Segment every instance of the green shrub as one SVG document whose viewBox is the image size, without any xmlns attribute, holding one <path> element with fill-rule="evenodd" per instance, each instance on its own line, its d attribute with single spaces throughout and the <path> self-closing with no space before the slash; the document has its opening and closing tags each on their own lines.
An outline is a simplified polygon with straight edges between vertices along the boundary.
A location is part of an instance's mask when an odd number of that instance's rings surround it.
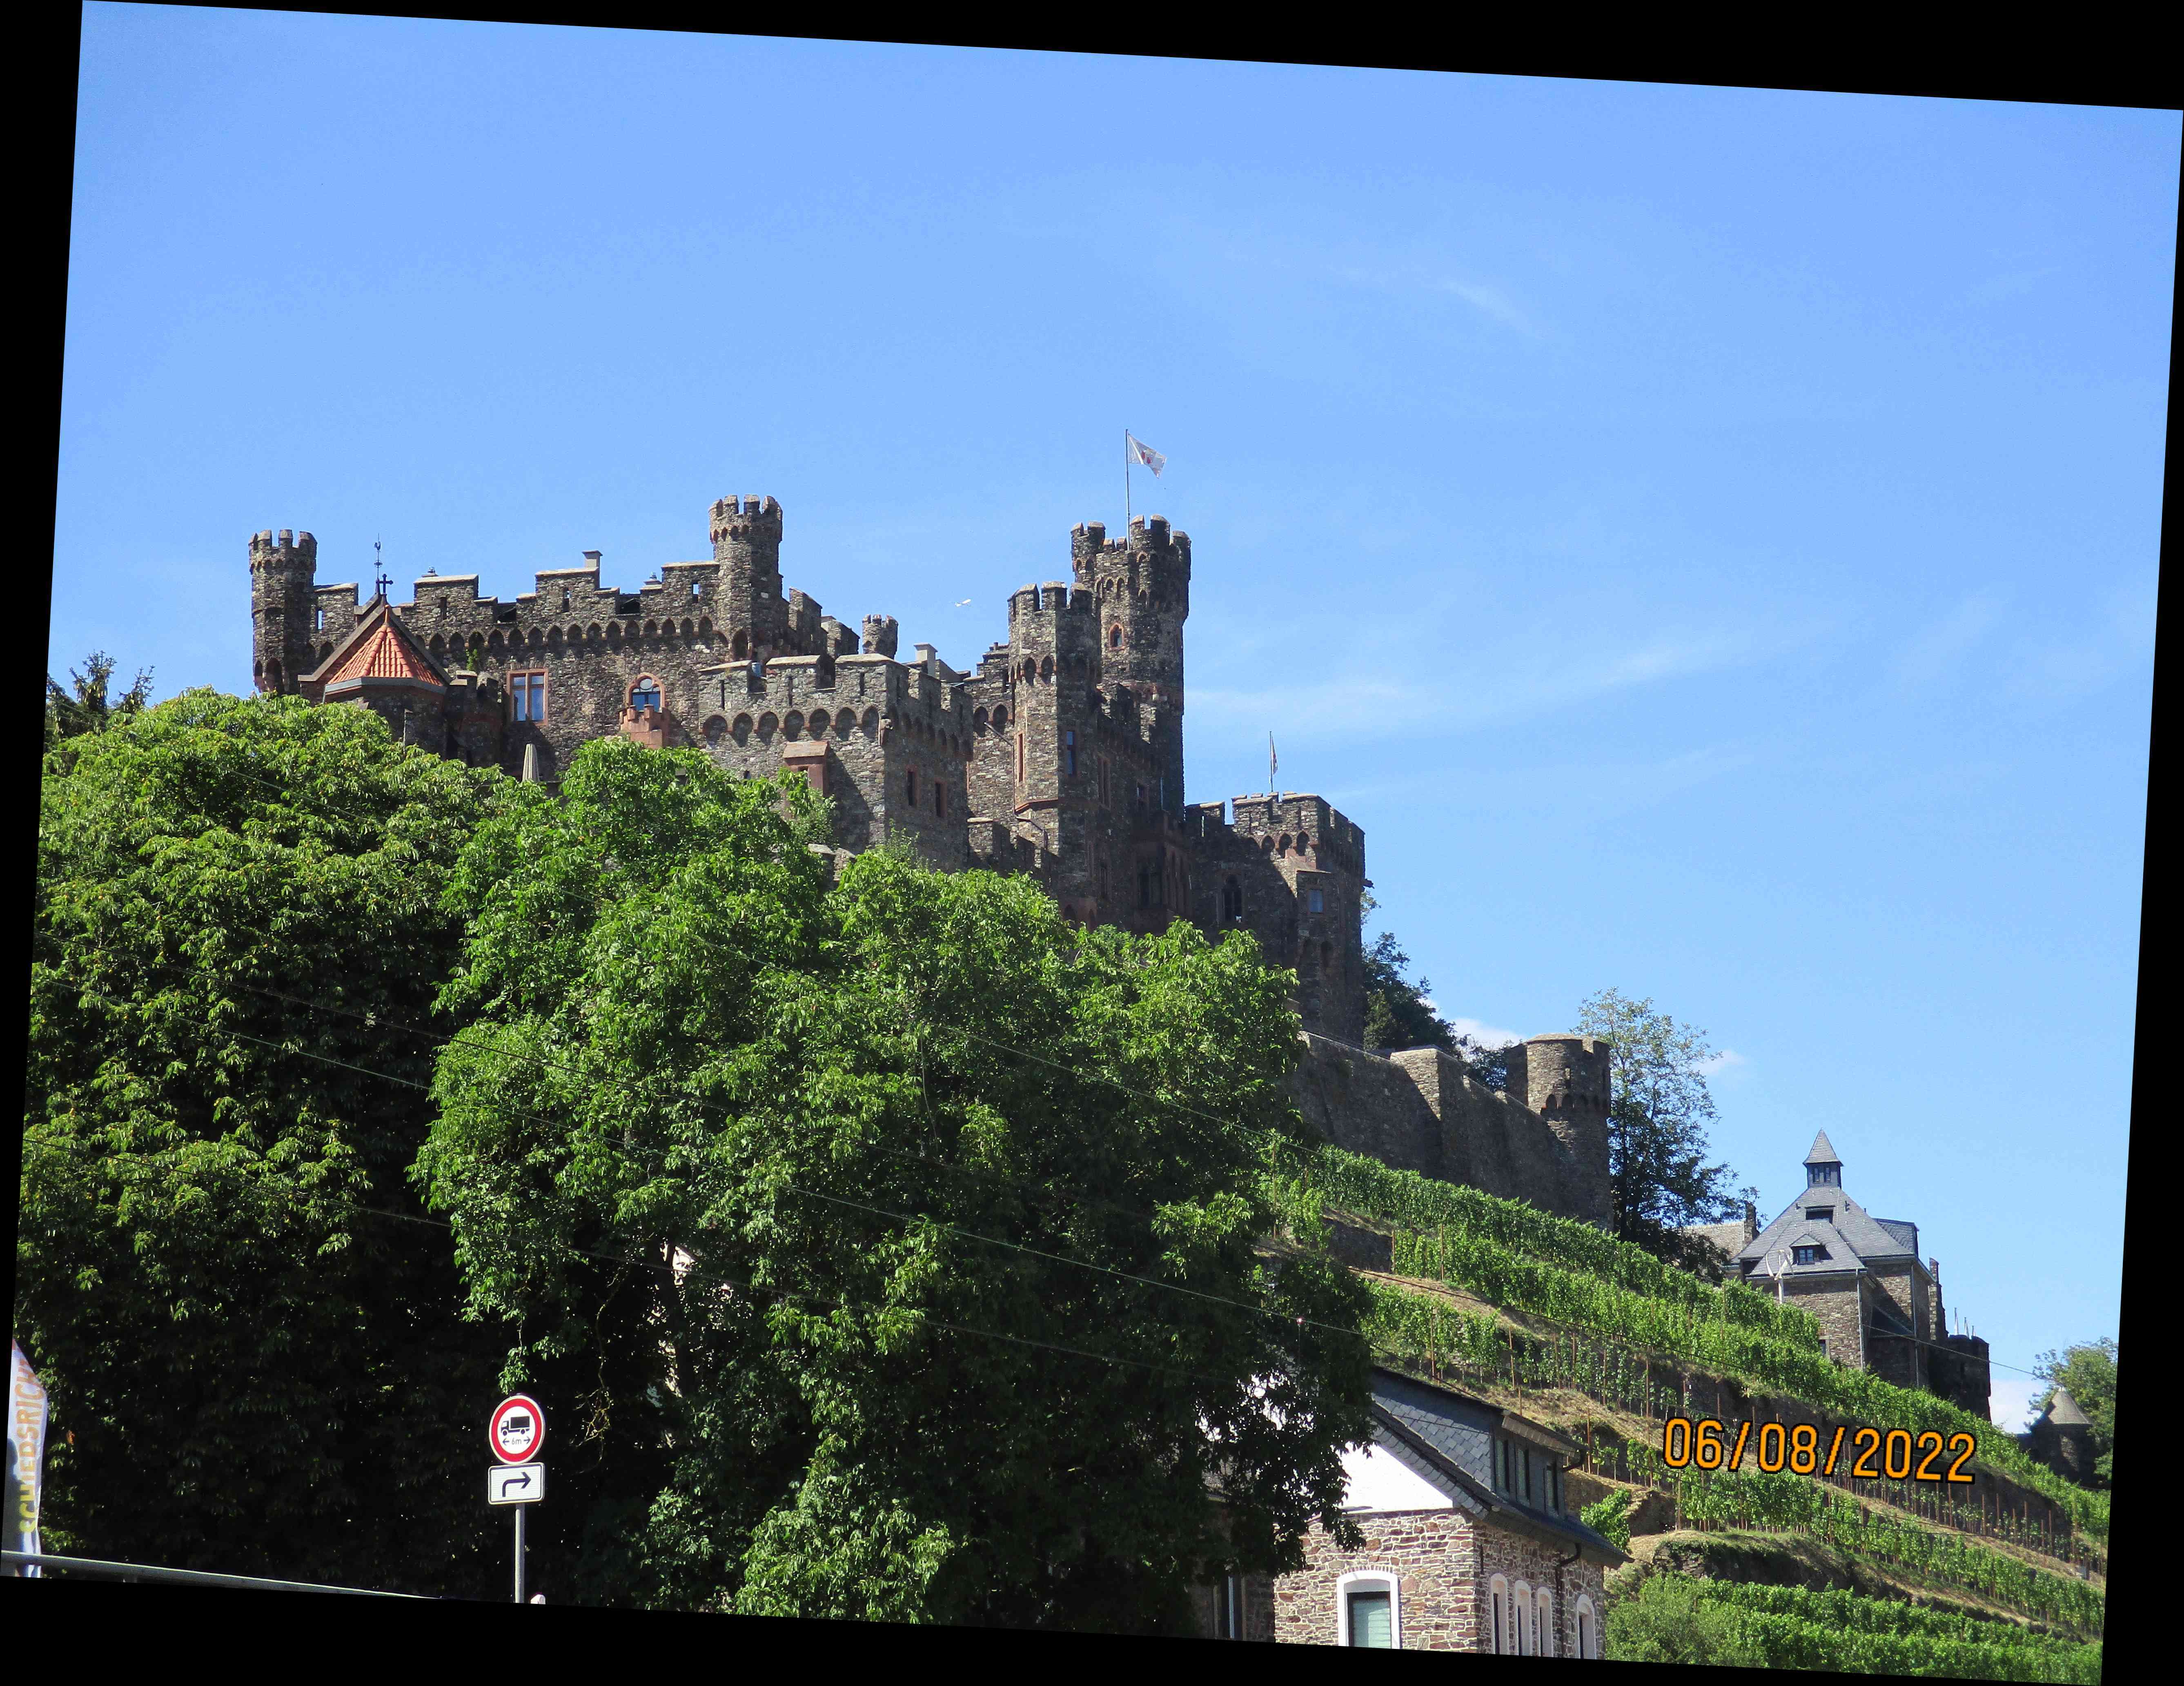
<svg viewBox="0 0 2184 1686">
<path fill-rule="evenodd" d="M 1613 1661 L 1691 1665 L 1764 1666 L 1762 1645 L 1747 1631 L 1751 1619 L 1734 1607 L 1707 1599 L 1691 1577 L 1663 1573 L 1645 1577 L 1635 1595 L 1612 1599 L 1604 1625 L 1604 1656 Z"/>
<path fill-rule="evenodd" d="M 2097 1683 L 2101 1675 L 2102 1647 L 2030 1633 L 2005 1622 L 1849 1593 L 1702 1580 L 1693 1588 L 1699 1605 L 1738 1615 L 1740 1637 L 1758 1650 L 1762 1666 L 1780 1668 L 2030 1682 Z M 1613 1611 L 1607 1632 L 1615 1632 Z"/>
<path fill-rule="evenodd" d="M 1625 1553 L 1630 1546 L 1632 1494 L 1628 1489 L 1618 1489 L 1581 1510 L 1581 1521 Z"/>
</svg>

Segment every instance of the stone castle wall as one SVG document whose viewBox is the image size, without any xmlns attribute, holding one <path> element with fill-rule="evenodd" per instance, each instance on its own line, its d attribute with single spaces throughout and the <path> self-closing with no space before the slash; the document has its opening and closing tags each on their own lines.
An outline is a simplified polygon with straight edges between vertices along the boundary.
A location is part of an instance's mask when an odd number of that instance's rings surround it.
<svg viewBox="0 0 2184 1686">
<path fill-rule="evenodd" d="M 1359 923 L 1366 879 L 1364 831 L 1317 795 L 1279 792 L 1190 806 L 1183 790 L 1184 630 L 1190 601 L 1191 542 L 1159 515 L 1137 518 L 1113 541 L 1096 522 L 1071 533 L 1071 580 L 1023 587 L 1011 596 L 1008 639 L 989 648 L 973 674 L 951 672 L 924 645 L 915 662 L 897 661 L 895 622 L 872 614 L 854 631 L 782 579 L 780 505 L 757 496 L 718 500 L 709 510 L 710 560 L 669 563 L 635 592 L 603 585 L 598 552 L 576 567 L 543 570 L 511 603 L 481 595 L 476 574 L 427 572 L 391 612 L 450 680 L 436 718 L 420 718 L 410 699 L 373 701 L 404 737 L 466 762 L 555 781 L 582 743 L 619 733 L 646 745 L 697 748 L 741 774 L 800 773 L 833 802 L 835 847 L 851 852 L 894 841 L 945 870 L 976 865 L 1033 876 L 1072 921 L 1152 933 L 1182 918 L 1210 936 L 1248 929 L 1273 963 L 1295 971 L 1300 1020 L 1317 1038 L 1299 1075 L 1299 1098 L 1332 1138 L 1430 1175 L 1451 1176 L 1575 1216 L 1605 1214 L 1605 1147 L 1593 1154 L 1585 1083 L 1503 1099 L 1413 1053 L 1379 1061 L 1354 1047 L 1362 1037 L 1365 979 Z M 250 543 L 254 673 L 261 689 L 304 692 L 371 611 L 354 583 L 319 585 L 312 534 L 257 533 Z M 1542 1069 L 1568 1060 L 1535 1044 Z"/>
<path fill-rule="evenodd" d="M 1437 1047 L 1375 1053 L 1307 1032 L 1305 1055 L 1292 1080 L 1300 1110 L 1334 1145 L 1430 1177 L 1464 1184 L 1502 1198 L 1524 1201 L 1555 1214 L 1593 1222 L 1605 1192 L 1549 1122 L 1522 1100 L 1476 1082 L 1454 1058 Z"/>
</svg>

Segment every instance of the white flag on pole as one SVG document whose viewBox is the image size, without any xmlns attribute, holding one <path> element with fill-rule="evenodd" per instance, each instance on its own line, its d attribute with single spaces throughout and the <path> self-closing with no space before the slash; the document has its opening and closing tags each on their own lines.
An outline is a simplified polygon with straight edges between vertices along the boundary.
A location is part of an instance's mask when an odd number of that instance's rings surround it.
<svg viewBox="0 0 2184 1686">
<path fill-rule="evenodd" d="M 1167 460 L 1163 455 L 1136 439 L 1126 429 L 1126 443 L 1131 454 L 1137 461 L 1149 468 L 1158 477 Z"/>
<path fill-rule="evenodd" d="M 5 1528 L 12 1549 L 35 1555 L 39 1551 L 38 1522 L 42 1484 L 42 1455 L 48 1417 L 47 1395 L 19 1345 L 11 1341 L 11 1370 L 8 1419 L 9 1493 L 12 1502 Z M 24 1573 L 36 1576 L 36 1566 L 30 1566 Z"/>
</svg>

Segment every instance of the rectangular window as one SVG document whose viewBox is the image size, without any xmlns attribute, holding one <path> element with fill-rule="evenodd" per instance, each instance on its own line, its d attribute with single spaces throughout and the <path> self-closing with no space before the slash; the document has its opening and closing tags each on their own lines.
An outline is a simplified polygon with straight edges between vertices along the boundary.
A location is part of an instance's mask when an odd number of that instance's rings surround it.
<svg viewBox="0 0 2184 1686">
<path fill-rule="evenodd" d="M 1017 779 L 1020 782 L 1025 779 L 1025 739 L 1023 734 L 1018 733 L 1017 742 Z"/>
<path fill-rule="evenodd" d="M 1078 770 L 1077 761 L 1076 734 L 1072 729 L 1064 732 L 1064 746 L 1065 772 L 1067 776 L 1074 777 Z"/>
<path fill-rule="evenodd" d="M 1215 1589 L 1215 1637 L 1223 1639 L 1241 1639 L 1244 1636 L 1244 1584 L 1241 1576 L 1228 1576 Z"/>
<path fill-rule="evenodd" d="M 511 674 L 510 683 L 514 719 L 520 722 L 543 722 L 546 717 L 546 677 L 543 673 Z"/>
<path fill-rule="evenodd" d="M 1375 1648 L 1393 1648 L 1390 1594 L 1385 1590 L 1355 1591 L 1348 1594 L 1350 1644 Z"/>
<path fill-rule="evenodd" d="M 1807 1221 L 1832 1221 L 1833 1211 L 1832 1207 L 1808 1208 L 1804 1214 Z"/>
<path fill-rule="evenodd" d="M 946 786 L 942 783 L 936 781 L 933 787 L 935 809 L 937 817 L 944 818 L 946 811 Z"/>
<path fill-rule="evenodd" d="M 1324 913 L 1324 891 L 1316 888 L 1310 890 L 1308 894 L 1308 902 L 1309 911 L 1315 913 Z"/>
</svg>

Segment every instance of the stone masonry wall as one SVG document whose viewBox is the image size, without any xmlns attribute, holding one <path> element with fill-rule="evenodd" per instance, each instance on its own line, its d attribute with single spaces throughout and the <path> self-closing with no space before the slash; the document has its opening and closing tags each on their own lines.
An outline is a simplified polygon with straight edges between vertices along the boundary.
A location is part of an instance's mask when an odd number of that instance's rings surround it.
<svg viewBox="0 0 2184 1686">
<path fill-rule="evenodd" d="M 1407 1050 L 1391 1055 L 1376 1054 L 1309 1033 L 1293 1086 L 1301 1114 L 1333 1144 L 1403 1170 L 1468 1185 L 1499 1197 L 1524 1201 L 1557 1215 L 1591 1220 L 1600 1194 L 1552 1127 L 1531 1110 L 1468 1077 L 1455 1060 L 1439 1049 Z"/>
<path fill-rule="evenodd" d="M 1274 1579 L 1274 1638 L 1282 1643 L 1339 1644 L 1338 1588 L 1341 1575 L 1352 1572 L 1384 1572 L 1396 1581 L 1402 1649 L 1485 1652 L 1491 1648 L 1489 1588 L 1496 1573 L 1552 1594 L 1552 1655 L 1574 1655 L 1576 1599 L 1590 1595 L 1598 1620 L 1604 1611 L 1602 1570 L 1583 1560 L 1562 1566 L 1564 1552 L 1456 1510 L 1362 1515 L 1355 1518 L 1365 1538 L 1358 1550 L 1344 1550 L 1316 1523 L 1306 1536 L 1305 1567 Z"/>
</svg>

